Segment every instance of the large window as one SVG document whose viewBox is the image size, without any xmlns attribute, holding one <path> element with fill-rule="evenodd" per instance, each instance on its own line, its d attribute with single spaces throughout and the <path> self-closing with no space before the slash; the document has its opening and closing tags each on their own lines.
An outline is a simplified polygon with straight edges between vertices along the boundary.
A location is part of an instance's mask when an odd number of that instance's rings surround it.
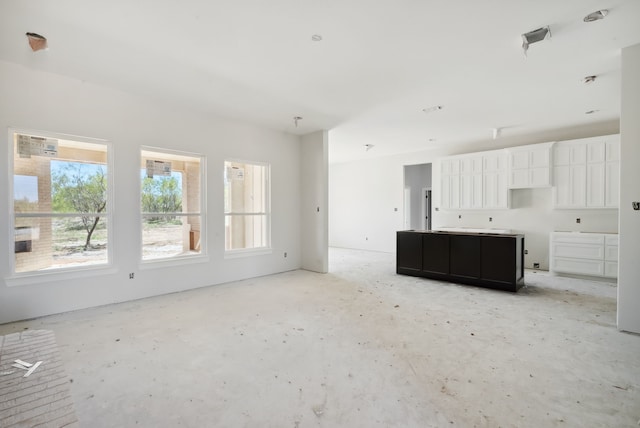
<svg viewBox="0 0 640 428">
<path fill-rule="evenodd" d="M 228 253 L 246 250 L 270 249 L 270 210 L 269 187 L 270 176 L 269 165 L 260 163 L 225 161 L 224 176 L 225 248 Z"/>
<path fill-rule="evenodd" d="M 12 272 L 17 275 L 46 271 L 88 267 L 108 264 L 110 260 L 109 233 L 111 221 L 110 207 L 108 143 L 101 141 L 39 133 L 10 131 L 10 140 L 13 146 L 12 167 L 12 199 L 14 236 L 12 266 Z"/>
<path fill-rule="evenodd" d="M 201 183 L 203 182 L 204 162 L 202 156 L 174 152 L 158 149 L 147 148 L 141 151 L 141 173 L 142 247 L 142 261 L 199 255 L 203 253 L 205 234 L 203 228 L 205 224 L 203 210 L 203 191 Z"/>
</svg>

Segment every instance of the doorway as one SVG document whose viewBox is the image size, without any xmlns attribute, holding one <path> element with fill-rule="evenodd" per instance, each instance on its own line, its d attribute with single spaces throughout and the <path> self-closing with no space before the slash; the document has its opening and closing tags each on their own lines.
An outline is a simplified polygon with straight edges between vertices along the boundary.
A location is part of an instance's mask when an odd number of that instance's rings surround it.
<svg viewBox="0 0 640 428">
<path fill-rule="evenodd" d="M 432 207 L 431 202 L 432 174 L 432 163 L 427 164 L 411 165 L 404 166 L 404 229 L 425 230 L 431 230 Z"/>
</svg>

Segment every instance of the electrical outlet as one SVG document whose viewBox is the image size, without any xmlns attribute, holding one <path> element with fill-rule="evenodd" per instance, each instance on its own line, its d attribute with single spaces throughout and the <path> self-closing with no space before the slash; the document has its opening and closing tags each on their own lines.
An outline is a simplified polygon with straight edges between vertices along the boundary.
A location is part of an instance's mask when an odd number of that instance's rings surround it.
<svg viewBox="0 0 640 428">
<path fill-rule="evenodd" d="M 287 258 L 287 252 L 284 252 L 284 258 Z"/>
<path fill-rule="evenodd" d="M 538 269 L 540 268 L 540 264 L 538 263 L 533 263 L 533 267 L 534 269 Z"/>
<path fill-rule="evenodd" d="M 130 273 L 129 275 L 129 279 L 134 279 L 134 273 Z"/>
<path fill-rule="evenodd" d="M 576 223 L 579 224 L 581 223 L 581 219 L 580 218 L 576 218 Z"/>
<path fill-rule="evenodd" d="M 489 217 L 489 222 L 492 222 L 492 217 Z"/>
<path fill-rule="evenodd" d="M 525 249 L 524 252 L 525 256 L 526 255 L 528 254 L 528 250 Z"/>
<path fill-rule="evenodd" d="M 461 219 L 461 215 L 459 215 L 458 218 Z"/>
</svg>

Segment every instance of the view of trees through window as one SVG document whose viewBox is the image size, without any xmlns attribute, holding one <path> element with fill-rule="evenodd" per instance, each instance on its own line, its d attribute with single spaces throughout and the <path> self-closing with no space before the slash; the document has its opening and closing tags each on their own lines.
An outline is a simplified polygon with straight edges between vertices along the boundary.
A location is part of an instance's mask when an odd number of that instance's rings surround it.
<svg viewBox="0 0 640 428">
<path fill-rule="evenodd" d="M 178 153 L 147 149 L 141 151 L 141 193 L 142 231 L 142 257 L 143 261 L 196 255 L 201 253 L 202 248 L 201 235 L 202 216 L 201 209 L 201 157 Z"/>
<path fill-rule="evenodd" d="M 13 193 L 15 244 L 14 272 L 20 273 L 109 263 L 108 249 L 109 205 L 107 144 L 77 141 L 14 133 L 13 184 Z"/>
<path fill-rule="evenodd" d="M 103 142 L 78 141 L 13 132 L 14 153 L 13 160 L 13 219 L 15 234 L 13 273 L 39 272 L 46 270 L 107 264 L 109 260 L 109 230 L 111 222 L 110 206 L 108 144 Z M 203 214 L 201 210 L 201 167 L 202 157 L 151 149 L 141 151 L 140 196 L 142 247 L 142 260 L 149 260 L 200 254 L 203 247 L 202 236 Z"/>
<path fill-rule="evenodd" d="M 105 211 L 107 203 L 107 193 L 106 166 L 76 162 L 51 161 L 52 203 L 54 213 L 87 213 L 80 217 L 80 225 L 66 217 L 57 219 L 60 231 L 69 232 L 64 236 L 68 236 L 67 241 L 76 242 L 71 238 L 76 230 L 80 229 L 85 236 L 84 242 L 74 247 L 78 251 L 90 251 L 104 245 L 105 237 L 101 236 L 101 243 L 94 246 L 91 245 L 91 239 L 99 225 L 102 232 L 106 229 L 104 222 L 100 223 L 100 214 Z M 66 246 L 68 250 L 74 246 Z"/>
</svg>

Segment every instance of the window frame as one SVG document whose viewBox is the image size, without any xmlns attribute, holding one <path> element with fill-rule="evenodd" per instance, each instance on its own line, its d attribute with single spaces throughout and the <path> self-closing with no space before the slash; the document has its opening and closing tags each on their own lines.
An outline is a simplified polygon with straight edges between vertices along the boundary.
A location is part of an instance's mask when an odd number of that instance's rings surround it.
<svg viewBox="0 0 640 428">
<path fill-rule="evenodd" d="M 269 162 L 257 161 L 251 161 L 243 159 L 233 158 L 225 158 L 223 162 L 223 216 L 224 240 L 223 244 L 224 252 L 224 258 L 228 259 L 260 255 L 273 254 L 272 241 L 272 216 L 271 193 L 271 165 Z M 226 194 L 224 190 L 225 185 L 224 181 L 226 166 L 227 162 L 232 163 L 238 163 L 266 167 L 265 202 L 265 212 L 261 214 L 255 213 L 243 213 L 231 212 L 227 213 L 225 210 L 226 204 Z M 266 230 L 265 233 L 266 246 L 249 248 L 226 249 L 226 220 L 228 216 L 235 216 L 233 215 L 252 216 L 265 215 Z"/>
<path fill-rule="evenodd" d="M 158 153 L 160 157 L 164 156 L 166 157 L 177 156 L 195 158 L 200 160 L 199 174 L 200 184 L 200 210 L 196 212 L 166 213 L 143 213 L 142 200 L 143 181 L 139 178 L 138 197 L 139 208 L 138 213 L 139 217 L 138 224 L 140 229 L 139 266 L 141 270 L 162 267 L 207 262 L 209 261 L 207 240 L 206 191 L 206 168 L 207 160 L 204 154 L 152 146 L 148 146 L 144 145 L 139 147 L 139 164 L 142 169 L 143 158 L 149 156 L 143 156 L 143 152 L 147 152 Z M 173 214 L 183 217 L 200 217 L 200 252 L 196 254 L 183 254 L 166 257 L 149 259 L 144 260 L 144 236 L 143 219 L 147 216 L 155 214 L 167 215 Z M 140 175 L 140 169 L 138 169 L 138 175 Z"/>
<path fill-rule="evenodd" d="M 55 280 L 62 280 L 112 273 L 116 272 L 113 261 L 113 250 L 115 246 L 115 235 L 113 229 L 115 206 L 115 199 L 113 195 L 114 183 L 114 154 L 113 144 L 108 140 L 33 129 L 9 127 L 7 144 L 8 156 L 7 180 L 8 186 L 8 202 L 7 206 L 9 231 L 7 246 L 9 256 L 9 276 L 5 278 L 6 285 L 11 286 L 40 283 Z M 68 217 L 81 213 L 67 213 L 41 212 L 25 215 L 16 216 L 15 209 L 15 190 L 14 186 L 15 166 L 15 134 L 42 137 L 105 146 L 107 171 L 106 175 L 107 185 L 106 193 L 107 201 L 105 212 L 100 213 L 100 217 L 105 219 L 107 230 L 106 262 L 104 263 L 36 270 L 16 273 L 15 240 L 14 232 L 17 217 L 28 218 L 45 218 Z"/>
</svg>

